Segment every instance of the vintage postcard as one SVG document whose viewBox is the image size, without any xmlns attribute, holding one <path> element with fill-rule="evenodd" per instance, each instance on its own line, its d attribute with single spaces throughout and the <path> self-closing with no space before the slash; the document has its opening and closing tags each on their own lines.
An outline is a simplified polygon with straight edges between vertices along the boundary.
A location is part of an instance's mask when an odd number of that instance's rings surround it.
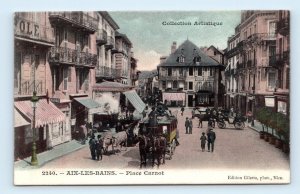
<svg viewBox="0 0 300 194">
<path fill-rule="evenodd" d="M 286 10 L 235 10 L 233 11 L 123 11 L 16 12 L 14 16 L 14 178 L 14 185 L 130 185 L 153 184 L 290 184 L 290 121 L 290 102 L 289 98 L 290 78 L 290 12 Z"/>
</svg>

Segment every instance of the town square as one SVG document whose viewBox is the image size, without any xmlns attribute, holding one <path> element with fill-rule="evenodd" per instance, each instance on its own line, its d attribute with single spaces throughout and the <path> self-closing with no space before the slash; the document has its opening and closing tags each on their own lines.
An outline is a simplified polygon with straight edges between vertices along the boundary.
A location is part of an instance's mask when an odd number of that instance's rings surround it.
<svg viewBox="0 0 300 194">
<path fill-rule="evenodd" d="M 290 12 L 283 10 L 246 10 L 242 11 L 176 12 L 109 12 L 105 11 L 39 12 L 16 12 L 14 16 L 14 164 L 15 172 L 37 170 L 52 174 L 46 169 L 95 169 L 99 170 L 122 169 L 120 174 L 137 175 L 146 172 L 151 175 L 153 168 L 159 176 L 170 170 L 246 170 L 271 171 L 275 169 L 289 174 L 290 160 Z M 256 183 L 276 181 L 286 183 L 290 180 L 277 173 L 269 177 L 246 175 L 241 179 Z M 227 179 L 237 183 L 240 175 L 228 174 Z"/>
</svg>

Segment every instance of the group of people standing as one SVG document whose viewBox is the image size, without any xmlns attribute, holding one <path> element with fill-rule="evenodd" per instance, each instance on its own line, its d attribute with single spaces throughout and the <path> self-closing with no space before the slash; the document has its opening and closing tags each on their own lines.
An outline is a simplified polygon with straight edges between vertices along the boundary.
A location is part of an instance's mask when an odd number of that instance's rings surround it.
<svg viewBox="0 0 300 194">
<path fill-rule="evenodd" d="M 216 135 L 212 128 L 210 126 L 205 134 L 205 132 L 202 132 L 202 135 L 200 136 L 201 148 L 203 153 L 205 150 L 205 146 L 207 141 L 207 143 L 208 152 L 213 152 L 214 150 L 214 143 L 216 139 Z M 186 133 L 187 134 L 192 134 L 193 124 L 192 120 L 194 116 L 195 112 L 195 109 L 192 109 L 192 117 L 190 118 L 186 117 L 185 123 Z M 184 108 L 183 106 L 181 109 L 181 116 L 183 116 Z M 207 108 L 206 111 L 207 112 L 210 114 L 210 109 Z"/>
<path fill-rule="evenodd" d="M 96 140 L 94 133 L 91 137 L 91 139 L 89 141 L 89 145 L 91 156 L 93 160 L 102 160 L 103 143 L 103 140 L 101 136 L 102 135 L 98 135 Z"/>
<path fill-rule="evenodd" d="M 216 139 L 216 135 L 212 128 L 210 128 L 207 133 L 206 136 L 204 132 L 202 132 L 202 136 L 200 136 L 201 148 L 203 153 L 205 150 L 205 145 L 207 141 L 207 144 L 208 152 L 213 152 L 214 150 L 214 143 Z"/>
<path fill-rule="evenodd" d="M 186 117 L 185 126 L 186 130 L 186 134 L 192 134 L 192 130 L 193 126 L 192 118 L 188 119 L 190 118 Z"/>
</svg>

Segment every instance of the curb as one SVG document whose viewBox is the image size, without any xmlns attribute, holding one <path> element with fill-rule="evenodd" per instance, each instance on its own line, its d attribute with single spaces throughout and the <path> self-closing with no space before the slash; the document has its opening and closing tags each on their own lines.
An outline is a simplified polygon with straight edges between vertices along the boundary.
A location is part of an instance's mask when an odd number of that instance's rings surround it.
<svg viewBox="0 0 300 194">
<path fill-rule="evenodd" d="M 49 158 L 49 160 L 45 160 L 44 162 L 40 163 L 36 166 L 31 166 L 29 162 L 25 159 L 18 161 L 17 160 L 14 164 L 14 168 L 17 169 L 27 169 L 25 168 L 35 169 L 39 168 L 43 166 L 47 163 L 54 160 L 69 154 L 79 150 L 87 146 L 87 144 L 85 144 L 83 145 L 78 147 L 67 152 L 61 153 L 57 156 L 52 158 Z M 21 162 L 19 163 L 23 162 L 27 164 L 23 166 L 21 165 L 15 164 L 17 163 Z M 45 153 L 40 153 L 43 154 L 47 154 Z"/>
</svg>

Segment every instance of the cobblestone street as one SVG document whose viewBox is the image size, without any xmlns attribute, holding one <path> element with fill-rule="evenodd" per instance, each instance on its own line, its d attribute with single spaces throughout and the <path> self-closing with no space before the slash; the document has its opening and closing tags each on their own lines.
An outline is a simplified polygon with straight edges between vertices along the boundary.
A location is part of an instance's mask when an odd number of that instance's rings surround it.
<svg viewBox="0 0 300 194">
<path fill-rule="evenodd" d="M 185 118 L 191 116 L 191 110 L 185 110 L 183 117 L 178 113 L 179 124 L 178 124 L 180 136 L 179 140 L 180 144 L 176 149 L 172 160 L 166 160 L 166 164 L 159 167 L 162 169 L 209 169 L 213 168 L 222 169 L 262 169 L 266 170 L 271 169 L 289 170 L 289 157 L 279 149 L 260 139 L 258 133 L 254 130 L 247 127 L 243 130 L 236 130 L 233 125 L 227 125 L 227 129 L 221 129 L 217 128 L 214 130 L 216 134 L 215 151 L 212 153 L 207 151 L 207 146 L 205 152 L 201 151 L 199 138 L 201 133 L 206 131 L 207 127 L 207 122 L 203 122 L 203 128 L 198 128 L 198 120 L 196 117 L 193 121 L 193 134 L 185 134 L 184 122 Z M 103 169 L 116 168 L 139 168 L 139 157 L 138 146 L 129 147 L 126 151 L 124 147 L 119 153 L 108 155 L 110 156 L 104 155 L 102 161 L 97 161 L 91 160 L 91 158 L 88 146 L 84 147 L 84 148 L 54 160 L 43 166 L 43 168 L 66 168 L 70 167 L 75 168 L 99 168 Z"/>
</svg>

